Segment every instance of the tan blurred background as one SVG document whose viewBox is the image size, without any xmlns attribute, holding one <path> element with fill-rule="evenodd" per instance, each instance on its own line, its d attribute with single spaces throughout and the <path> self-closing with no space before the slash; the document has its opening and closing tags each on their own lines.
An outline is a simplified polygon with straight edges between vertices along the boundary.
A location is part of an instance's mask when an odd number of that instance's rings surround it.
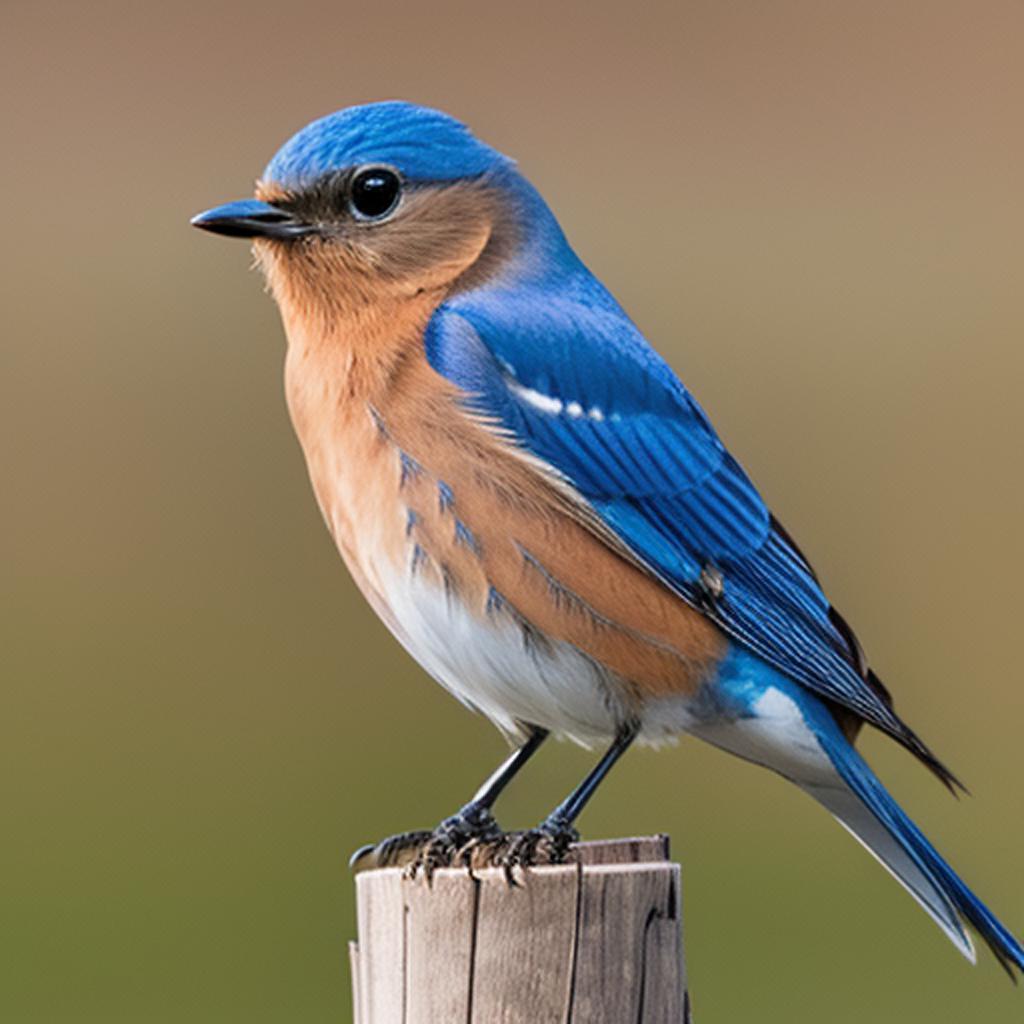
<svg viewBox="0 0 1024 1024">
<path fill-rule="evenodd" d="M 0 720 L 0 1020 L 15 1022 L 336 1022 L 349 1020 L 345 940 L 354 932 L 346 855 L 360 843 L 405 827 L 430 825 L 461 802 L 504 752 L 497 734 L 429 683 L 362 603 L 322 529 L 281 400 L 282 332 L 243 246 L 197 234 L 187 217 L 212 203 L 245 195 L 276 146 L 309 119 L 353 102 L 399 96 L 446 108 L 519 161 L 553 204 L 575 245 L 681 373 L 815 563 L 911 721 L 975 791 L 957 806 L 909 759 L 871 735 L 866 751 L 935 840 L 1013 928 L 1024 932 L 1024 673 L 1021 668 L 1024 237 L 1024 3 L 686 1 L 666 6 L 443 3 L 5 3 L 0 46 L 4 327 L 0 358 L 2 716 Z M 769 775 L 690 742 L 663 753 L 636 751 L 612 777 L 581 823 L 590 837 L 668 830 L 684 863 L 690 975 L 699 1023 L 1018 1020 L 1022 999 L 986 956 L 973 972 L 907 897 L 817 807 Z M 546 751 L 499 808 L 507 825 L 532 824 L 588 768 L 591 756 L 563 744 Z"/>
</svg>

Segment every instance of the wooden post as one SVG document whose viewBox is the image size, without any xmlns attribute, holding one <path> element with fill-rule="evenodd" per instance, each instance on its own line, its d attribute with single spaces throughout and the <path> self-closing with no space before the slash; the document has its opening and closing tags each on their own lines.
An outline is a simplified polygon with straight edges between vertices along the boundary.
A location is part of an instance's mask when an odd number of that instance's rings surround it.
<svg viewBox="0 0 1024 1024">
<path fill-rule="evenodd" d="M 439 869 L 430 888 L 423 879 L 409 880 L 399 868 L 370 870 L 356 876 L 358 941 L 350 944 L 355 1024 L 690 1024 L 681 931 L 680 866 L 669 862 L 667 836 L 578 843 L 572 863 L 517 872 L 519 887 L 509 887 L 501 870 Z"/>
</svg>

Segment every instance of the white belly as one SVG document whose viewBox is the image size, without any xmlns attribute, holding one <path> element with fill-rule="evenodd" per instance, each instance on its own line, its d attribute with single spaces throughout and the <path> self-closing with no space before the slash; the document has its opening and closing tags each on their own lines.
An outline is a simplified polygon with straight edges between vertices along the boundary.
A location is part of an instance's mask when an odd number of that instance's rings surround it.
<svg viewBox="0 0 1024 1024">
<path fill-rule="evenodd" d="M 484 612 L 468 609 L 456 596 L 449 597 L 435 580 L 425 576 L 392 572 L 383 589 L 399 640 L 427 672 L 464 703 L 487 716 L 508 735 L 518 735 L 523 724 L 538 725 L 587 745 L 610 740 L 630 714 L 621 699 L 622 687 L 609 672 L 568 643 L 542 638 L 523 626 L 512 611 L 501 607 Z"/>
</svg>

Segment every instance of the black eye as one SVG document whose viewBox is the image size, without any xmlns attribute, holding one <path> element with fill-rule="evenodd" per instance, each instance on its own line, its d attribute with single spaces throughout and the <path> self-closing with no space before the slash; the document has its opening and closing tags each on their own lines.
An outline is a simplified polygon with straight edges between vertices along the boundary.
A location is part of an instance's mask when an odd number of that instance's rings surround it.
<svg viewBox="0 0 1024 1024">
<path fill-rule="evenodd" d="M 400 179 L 394 171 L 383 167 L 375 167 L 359 171 L 352 181 L 350 192 L 350 205 L 355 215 L 362 219 L 379 219 L 391 212 L 397 203 L 401 188 Z"/>
</svg>

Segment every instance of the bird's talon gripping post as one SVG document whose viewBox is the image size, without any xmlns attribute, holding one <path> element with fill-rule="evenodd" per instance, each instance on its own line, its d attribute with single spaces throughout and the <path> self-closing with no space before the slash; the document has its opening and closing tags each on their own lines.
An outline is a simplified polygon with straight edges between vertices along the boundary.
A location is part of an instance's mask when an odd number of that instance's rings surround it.
<svg viewBox="0 0 1024 1024">
<path fill-rule="evenodd" d="M 478 866 L 476 861 L 477 851 L 481 848 L 482 840 L 476 839 L 472 839 L 459 849 L 456 859 L 458 866 L 464 867 L 471 878 L 475 879 Z"/>
<path fill-rule="evenodd" d="M 374 868 L 403 867 L 407 878 L 412 879 L 422 876 L 429 886 L 437 870 L 461 864 L 469 867 L 467 858 L 477 844 L 498 843 L 504 836 L 489 809 L 472 802 L 455 814 L 445 819 L 432 831 L 415 831 L 390 837 L 376 844 L 362 847 L 349 860 L 350 867 L 357 872 Z"/>
<path fill-rule="evenodd" d="M 554 863 L 561 863 L 567 856 L 572 845 L 580 840 L 580 833 L 570 822 L 559 817 L 552 817 L 543 823 L 538 830 L 550 848 Z"/>
<path fill-rule="evenodd" d="M 389 837 L 375 844 L 367 844 L 356 851 L 349 860 L 349 866 L 354 873 L 380 868 L 407 866 L 410 858 L 415 861 L 419 849 L 432 838 L 433 833 L 426 831 L 414 831 Z"/>
<path fill-rule="evenodd" d="M 569 858 L 572 844 L 579 841 L 579 833 L 570 825 L 561 820 L 549 821 L 534 829 L 508 835 L 501 848 L 492 849 L 489 864 L 501 868 L 507 883 L 510 887 L 521 887 L 522 883 L 515 877 L 517 868 L 524 881 L 530 868 L 540 865 L 555 865 L 565 863 Z"/>
</svg>

